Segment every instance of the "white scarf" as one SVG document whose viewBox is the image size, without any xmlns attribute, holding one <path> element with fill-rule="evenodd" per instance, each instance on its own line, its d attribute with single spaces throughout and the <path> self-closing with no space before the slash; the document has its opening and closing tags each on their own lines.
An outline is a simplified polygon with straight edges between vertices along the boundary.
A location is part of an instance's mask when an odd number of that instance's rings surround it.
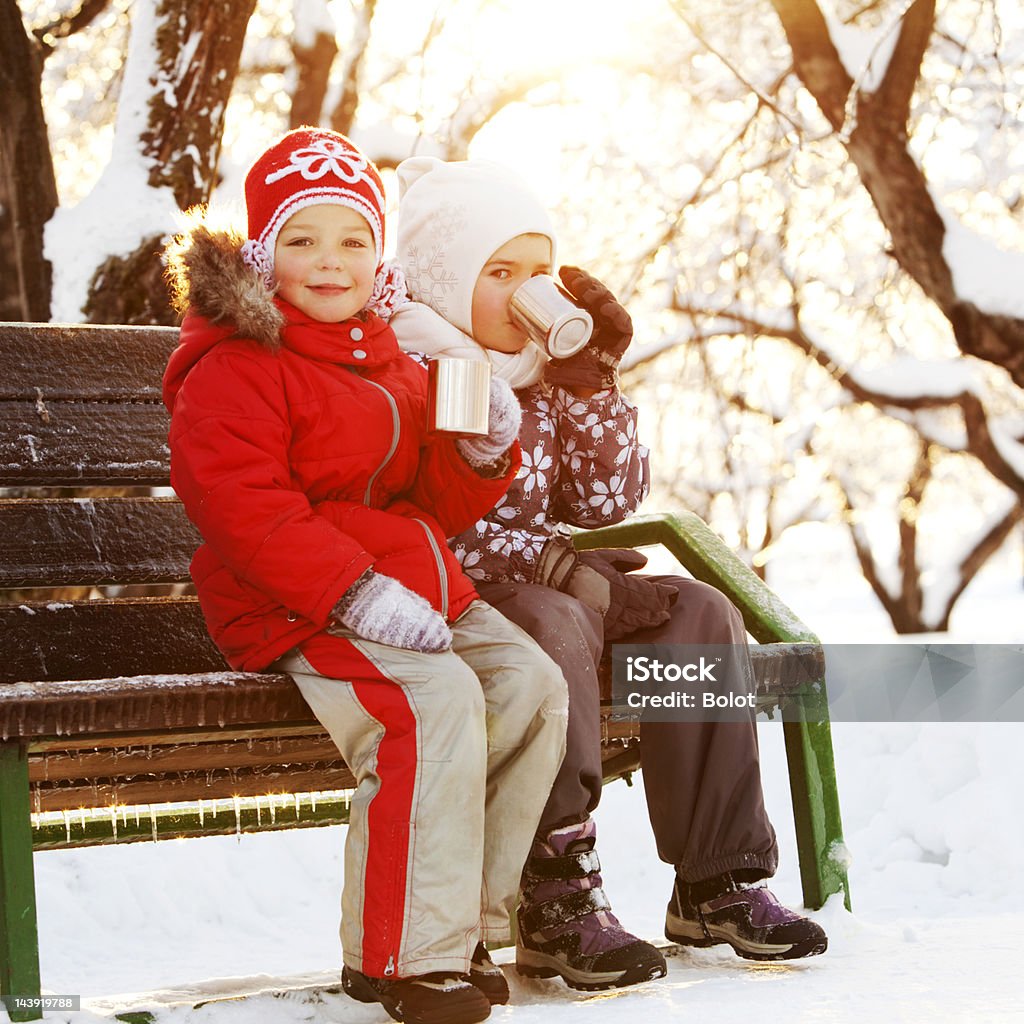
<svg viewBox="0 0 1024 1024">
<path fill-rule="evenodd" d="M 443 356 L 490 362 L 493 376 L 503 379 L 514 389 L 521 389 L 537 382 L 542 376 L 549 357 L 537 346 L 531 343 L 518 353 L 509 354 L 486 349 L 427 305 L 417 302 L 408 302 L 397 309 L 389 322 L 396 335 L 400 348 L 408 353 L 422 353 L 431 357 Z"/>
</svg>

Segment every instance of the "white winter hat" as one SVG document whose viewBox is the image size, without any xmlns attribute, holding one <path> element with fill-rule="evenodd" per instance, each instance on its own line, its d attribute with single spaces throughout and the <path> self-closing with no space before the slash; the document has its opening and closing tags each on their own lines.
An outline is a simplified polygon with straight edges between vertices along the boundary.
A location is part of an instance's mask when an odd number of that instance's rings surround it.
<svg viewBox="0 0 1024 1024">
<path fill-rule="evenodd" d="M 431 157 L 415 157 L 404 160 L 397 168 L 400 190 L 396 256 L 404 271 L 411 298 L 432 308 L 450 323 L 472 337 L 472 295 L 482 267 L 496 250 L 519 234 L 540 234 L 550 239 L 554 264 L 556 238 L 548 215 L 540 201 L 521 177 L 502 165 L 482 160 L 447 162 Z"/>
</svg>

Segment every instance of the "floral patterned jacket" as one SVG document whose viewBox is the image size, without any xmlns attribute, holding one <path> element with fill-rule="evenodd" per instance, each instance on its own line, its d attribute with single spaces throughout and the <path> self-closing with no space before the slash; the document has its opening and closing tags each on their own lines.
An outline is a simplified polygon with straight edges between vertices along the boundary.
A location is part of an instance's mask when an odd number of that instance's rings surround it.
<svg viewBox="0 0 1024 1024">
<path fill-rule="evenodd" d="M 648 450 L 636 437 L 637 408 L 615 388 L 583 400 L 565 390 L 540 383 L 516 391 L 524 413 L 520 435 L 523 463 L 509 490 L 486 516 L 449 543 L 467 575 L 479 582 L 531 582 L 539 552 L 561 523 L 587 529 L 619 522 L 635 511 L 649 491 Z"/>
</svg>

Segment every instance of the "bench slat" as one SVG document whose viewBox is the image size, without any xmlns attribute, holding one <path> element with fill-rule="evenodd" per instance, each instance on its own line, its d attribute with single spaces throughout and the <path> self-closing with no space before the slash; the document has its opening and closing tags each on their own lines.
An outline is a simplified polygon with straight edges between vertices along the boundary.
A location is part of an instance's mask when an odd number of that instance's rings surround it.
<svg viewBox="0 0 1024 1024">
<path fill-rule="evenodd" d="M 31 739 L 37 737 L 72 737 L 128 731 L 156 731 L 203 726 L 274 725 L 291 721 L 316 726 L 315 718 L 289 675 L 222 672 L 199 675 L 142 675 L 121 679 L 94 679 L 0 684 L 0 739 Z"/>
<path fill-rule="evenodd" d="M 190 559 L 201 541 L 198 533 L 189 522 L 179 501 L 174 498 L 88 498 L 84 499 L 0 499 L 0 537 L 4 537 L 5 553 L 0 568 L 0 587 L 47 587 L 69 585 L 146 584 L 188 581 Z"/>
<path fill-rule="evenodd" d="M 114 749 L 84 749 L 71 752 L 55 752 L 29 757 L 29 778 L 32 783 L 58 783 L 69 780 L 106 776 L 125 777 L 143 775 L 157 775 L 170 772 L 240 770 L 276 765 L 294 765 L 338 759 L 338 753 L 327 733 L 321 729 L 316 735 L 228 742 L 214 742 L 124 746 Z"/>
<path fill-rule="evenodd" d="M 109 750 L 115 753 L 122 748 L 133 747 L 137 748 L 201 744 L 213 742 L 243 742 L 282 738 L 300 738 L 324 731 L 319 722 L 292 723 L 255 723 L 222 727 L 215 723 L 202 727 L 194 725 L 181 729 L 144 730 L 140 731 L 122 730 L 109 734 L 93 733 L 76 737 L 36 737 L 27 739 L 27 747 L 30 758 L 39 755 L 59 755 L 97 750 Z"/>
<path fill-rule="evenodd" d="M 325 732 L 318 721 L 254 723 L 221 727 L 215 722 L 203 727 L 193 726 L 183 729 L 163 729 L 156 731 L 119 730 L 112 734 L 92 733 L 81 736 L 44 736 L 28 739 L 27 743 L 30 759 L 39 755 L 56 756 L 94 751 L 110 751 L 114 757 L 120 749 L 208 744 L 216 742 L 248 743 L 254 741 L 312 737 Z M 635 721 L 610 717 L 610 707 L 602 704 L 601 735 L 603 743 L 615 745 L 630 744 L 639 739 L 639 724 Z"/>
<path fill-rule="evenodd" d="M 48 679 L 69 680 L 216 672 L 228 669 L 224 659 L 207 634 L 196 598 L 138 598 L 0 606 L 0 633 L 4 638 L 4 659 L 0 665 L 0 682 L 30 682 Z"/>
<path fill-rule="evenodd" d="M 285 765 L 250 770 L 206 772 L 145 776 L 123 779 L 80 780 L 67 785 L 38 785 L 31 787 L 31 806 L 33 811 L 72 811 L 80 807 L 101 808 L 114 804 L 133 805 L 229 798 L 233 796 L 256 796 L 284 792 L 311 792 L 354 788 L 356 781 L 340 757 L 333 761 L 307 765 L 297 768 Z"/>
<path fill-rule="evenodd" d="M 261 796 L 271 793 L 355 789 L 355 779 L 330 742 L 325 741 L 328 746 L 325 757 L 319 760 L 278 762 L 250 767 L 208 767 L 204 764 L 195 770 L 93 775 L 88 770 L 69 774 L 67 781 L 35 779 L 43 769 L 38 758 L 29 758 L 31 811 L 74 811 L 79 808 L 104 808 L 115 804 L 129 806 L 172 802 L 221 799 L 236 796 Z M 602 749 L 605 781 L 636 771 L 639 766 L 639 746 L 634 735 L 628 740 L 624 734 L 620 741 L 606 742 Z M 625 734 L 629 729 L 617 725 L 612 731 Z M 94 766 L 102 768 L 102 759 Z"/>
<path fill-rule="evenodd" d="M 4 369 L 0 382 L 0 400 L 40 396 L 44 403 L 54 400 L 78 401 L 92 399 L 135 401 L 141 399 L 159 402 L 162 376 L 169 355 L 178 342 L 177 328 L 7 323 L 0 323 L 0 364 Z"/>
<path fill-rule="evenodd" d="M 121 402 L 101 403 L 72 403 L 52 401 L 38 407 L 34 401 L 0 401 L 0 486 L 157 485 L 166 485 L 169 480 L 168 415 L 162 405 Z"/>
<path fill-rule="evenodd" d="M 34 822 L 31 832 L 33 850 L 80 848 L 162 840 L 170 838 L 199 838 L 216 835 L 239 835 L 256 832 L 346 824 L 350 821 L 350 795 L 339 792 L 309 794 L 288 792 L 250 799 L 231 799 L 130 807 L 102 808 L 101 813 L 48 815 Z M 121 1014 L 118 1018 L 135 1020 L 136 1016 Z M 138 1018 L 149 1020 L 148 1013 Z"/>
</svg>

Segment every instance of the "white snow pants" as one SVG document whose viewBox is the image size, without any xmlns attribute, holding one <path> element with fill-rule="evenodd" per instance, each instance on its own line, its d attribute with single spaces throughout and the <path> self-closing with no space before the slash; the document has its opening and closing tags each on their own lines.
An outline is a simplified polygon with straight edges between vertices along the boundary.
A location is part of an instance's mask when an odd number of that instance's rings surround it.
<svg viewBox="0 0 1024 1024">
<path fill-rule="evenodd" d="M 507 941 L 522 867 L 564 752 L 567 717 L 567 688 L 560 669 L 525 632 L 478 599 L 452 625 L 453 647 L 442 654 L 420 654 L 361 639 L 346 631 L 317 634 L 274 664 L 273 669 L 289 673 L 346 760 L 357 781 L 346 842 L 341 931 L 344 963 L 372 977 L 403 977 L 443 970 L 466 972 L 477 941 Z"/>
</svg>

